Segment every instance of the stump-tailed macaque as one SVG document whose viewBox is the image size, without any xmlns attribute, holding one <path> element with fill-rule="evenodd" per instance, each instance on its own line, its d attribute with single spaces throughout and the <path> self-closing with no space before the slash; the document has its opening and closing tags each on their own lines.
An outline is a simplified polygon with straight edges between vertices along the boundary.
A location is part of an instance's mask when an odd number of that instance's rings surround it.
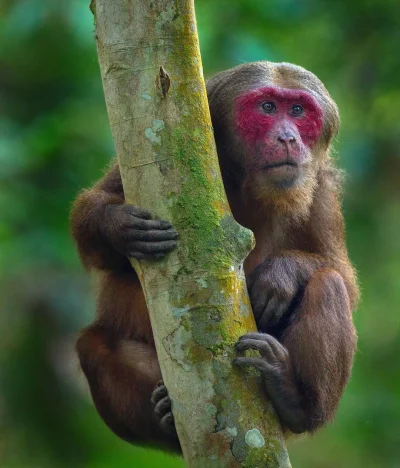
<svg viewBox="0 0 400 468">
<path fill-rule="evenodd" d="M 330 154 L 331 141 L 339 129 L 339 117 L 336 105 L 319 79 L 301 67 L 285 63 L 258 62 L 245 64 L 218 74 L 208 81 L 207 91 L 223 180 L 232 212 L 236 220 L 253 231 L 256 239 L 256 246 L 246 259 L 244 265 L 249 293 L 259 332 L 242 336 L 236 344 L 237 355 L 233 365 L 254 367 L 262 373 L 266 391 L 276 410 L 284 430 L 296 433 L 314 430 L 333 418 L 351 371 L 356 342 L 351 311 L 357 306 L 358 292 L 354 271 L 347 254 L 340 202 L 340 174 L 333 164 Z M 103 419 L 116 434 L 131 442 L 157 445 L 179 450 L 168 392 L 162 381 L 147 309 L 138 278 L 127 257 L 158 260 L 176 247 L 179 235 L 168 221 L 154 219 L 145 209 L 124 203 L 124 195 L 118 166 L 115 162 L 103 179 L 79 195 L 72 212 L 72 228 L 84 266 L 103 270 L 99 292 L 96 321 L 82 332 L 77 347 L 82 368 L 88 380 L 95 405 Z M 259 350 L 259 357 L 244 357 L 242 352 L 249 349 Z"/>
</svg>

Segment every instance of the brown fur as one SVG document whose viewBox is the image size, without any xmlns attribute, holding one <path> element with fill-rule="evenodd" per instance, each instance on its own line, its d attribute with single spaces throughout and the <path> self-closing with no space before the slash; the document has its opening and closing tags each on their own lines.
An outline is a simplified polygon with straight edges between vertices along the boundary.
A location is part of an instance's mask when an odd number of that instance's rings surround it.
<svg viewBox="0 0 400 468">
<path fill-rule="evenodd" d="M 235 218 L 255 232 L 257 246 L 245 261 L 245 270 L 250 283 L 256 275 L 267 275 L 269 283 L 285 295 L 285 278 L 295 278 L 303 290 L 301 299 L 284 326 L 263 331 L 274 334 L 289 351 L 294 375 L 300 389 L 299 405 L 306 414 L 305 430 L 313 430 L 332 418 L 350 373 L 356 340 L 350 312 L 357 306 L 358 292 L 354 271 L 348 258 L 344 236 L 344 227 L 340 204 L 339 173 L 333 166 L 329 151 L 331 140 L 339 129 L 339 118 L 336 106 L 323 85 L 312 73 L 294 65 L 257 62 L 220 73 L 208 82 L 208 94 L 222 172 L 229 201 Z M 98 316 L 95 323 L 81 333 L 77 346 L 82 367 L 88 379 L 95 404 L 107 424 L 123 438 L 141 443 L 165 442 L 176 449 L 178 445 L 162 433 L 153 422 L 150 395 L 160 376 L 148 314 L 138 279 L 127 259 L 116 252 L 102 236 L 103 213 L 107 205 L 125 203 L 118 166 L 114 164 L 102 180 L 78 197 L 72 213 L 72 229 L 85 267 L 103 270 L 98 299 Z M 232 99 L 246 89 L 271 83 L 276 86 L 305 89 L 316 97 L 324 111 L 322 136 L 313 151 L 313 164 L 305 183 L 293 190 L 279 192 L 269 191 L 247 179 L 242 154 L 243 148 L 233 129 Z"/>
</svg>

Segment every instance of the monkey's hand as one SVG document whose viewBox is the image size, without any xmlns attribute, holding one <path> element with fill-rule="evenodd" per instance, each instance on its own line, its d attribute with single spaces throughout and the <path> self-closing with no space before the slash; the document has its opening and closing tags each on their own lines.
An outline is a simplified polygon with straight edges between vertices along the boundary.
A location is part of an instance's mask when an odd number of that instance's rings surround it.
<svg viewBox="0 0 400 468">
<path fill-rule="evenodd" d="M 178 437 L 176 431 L 174 419 L 171 409 L 171 401 L 168 395 L 168 391 L 162 380 L 157 383 L 157 385 L 152 394 L 151 401 L 154 405 L 154 414 L 157 422 L 162 430 L 167 434 L 176 438 Z"/>
<path fill-rule="evenodd" d="M 173 229 L 171 223 L 167 221 L 151 219 L 150 213 L 138 207 L 126 204 L 110 204 L 105 207 L 104 214 L 104 218 L 100 225 L 100 231 L 104 238 L 121 254 L 127 257 L 132 257 L 138 259 L 154 259 L 161 258 L 168 252 L 176 248 L 178 235 L 177 231 Z"/>
<path fill-rule="evenodd" d="M 321 261 L 317 256 L 313 256 L 294 251 L 289 253 L 284 252 L 276 255 L 269 258 L 252 272 L 247 279 L 247 286 L 257 326 L 259 330 L 266 331 L 272 327 L 276 327 L 284 316 L 294 307 L 301 294 L 315 270 L 320 267 Z"/>
<path fill-rule="evenodd" d="M 254 367 L 261 372 L 267 392 L 278 415 L 283 426 L 295 433 L 301 433 L 306 431 L 306 414 L 301 404 L 301 399 L 294 375 L 289 354 L 285 347 L 277 340 L 270 335 L 261 333 L 250 333 L 241 337 L 235 346 L 236 351 L 241 352 L 250 349 L 256 350 L 260 352 L 260 357 L 239 357 L 234 359 L 233 363 L 241 367 L 248 366 Z"/>
</svg>

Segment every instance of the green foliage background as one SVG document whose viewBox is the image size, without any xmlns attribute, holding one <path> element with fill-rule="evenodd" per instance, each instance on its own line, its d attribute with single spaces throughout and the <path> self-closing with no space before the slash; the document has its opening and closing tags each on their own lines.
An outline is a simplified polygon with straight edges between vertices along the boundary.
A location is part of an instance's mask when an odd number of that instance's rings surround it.
<svg viewBox="0 0 400 468">
<path fill-rule="evenodd" d="M 89 281 L 81 268 L 68 231 L 68 209 L 77 192 L 99 178 L 113 151 L 100 80 L 88 0 L 57 2 L 53 0 L 3 0 L 0 11 L 0 292 L 0 390 L 0 466 L 10 468 L 34 468 L 183 467 L 181 460 L 156 452 L 133 447 L 117 439 L 100 420 L 93 407 L 74 356 L 73 345 L 78 329 L 89 321 L 94 309 Z M 289 444 L 294 468 L 358 468 L 400 468 L 400 311 L 400 147 L 400 55 L 400 9 L 398 0 L 217 0 L 196 0 L 196 5 L 205 75 L 242 62 L 263 59 L 294 62 L 314 71 L 325 83 L 341 109 L 342 127 L 336 146 L 338 163 L 348 172 L 344 205 L 350 254 L 359 271 L 363 300 L 355 318 L 359 334 L 359 349 L 352 378 L 335 423 L 317 435 Z"/>
</svg>

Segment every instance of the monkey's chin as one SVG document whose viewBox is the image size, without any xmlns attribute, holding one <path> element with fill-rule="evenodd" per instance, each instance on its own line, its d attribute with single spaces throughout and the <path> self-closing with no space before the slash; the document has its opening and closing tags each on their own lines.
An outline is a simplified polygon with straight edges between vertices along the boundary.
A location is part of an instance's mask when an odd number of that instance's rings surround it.
<svg viewBox="0 0 400 468">
<path fill-rule="evenodd" d="M 301 166 L 296 169 L 285 169 L 270 171 L 260 171 L 252 175 L 248 175 L 243 184 L 243 193 L 248 205 L 253 207 L 257 207 L 257 210 L 266 214 L 270 214 L 274 211 L 286 219 L 290 219 L 296 222 L 300 222 L 308 217 L 313 198 L 313 196 L 317 183 L 317 179 L 313 171 Z"/>
</svg>

